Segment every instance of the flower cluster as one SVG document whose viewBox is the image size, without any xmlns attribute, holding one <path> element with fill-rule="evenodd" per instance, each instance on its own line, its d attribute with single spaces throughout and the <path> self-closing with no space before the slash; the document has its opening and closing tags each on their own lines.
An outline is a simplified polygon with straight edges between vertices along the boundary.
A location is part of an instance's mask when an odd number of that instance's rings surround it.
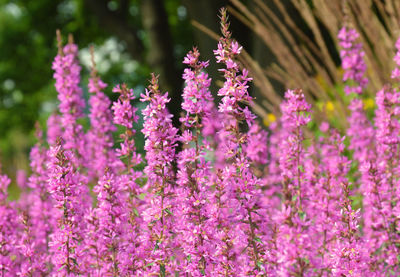
<svg viewBox="0 0 400 277">
<path fill-rule="evenodd" d="M 395 45 L 396 49 L 396 54 L 394 58 L 394 59 L 396 66 L 393 70 L 391 75 L 391 79 L 392 78 L 398 81 L 400 78 L 400 44 L 400 38 L 396 43 Z"/>
<path fill-rule="evenodd" d="M 146 261 L 149 265 L 145 271 L 148 274 L 159 272 L 165 275 L 165 272 L 173 272 L 176 267 L 176 262 L 171 259 L 177 247 L 177 241 L 173 239 L 176 234 L 174 223 L 175 221 L 175 200 L 176 194 L 173 182 L 175 178 L 175 174 L 173 164 L 176 158 L 177 136 L 177 129 L 172 126 L 172 116 L 168 111 L 166 105 L 170 100 L 167 93 L 164 94 L 159 91 L 158 79 L 153 73 L 150 85 L 144 94 L 141 95 L 141 101 L 150 103 L 143 111 L 144 123 L 142 131 L 145 137 L 145 145 L 147 165 L 144 170 L 144 172 L 148 178 L 146 186 L 147 197 L 146 208 L 143 212 L 143 218 L 149 230 L 147 237 L 148 250 Z"/>
<path fill-rule="evenodd" d="M 210 186 L 211 165 L 206 159 L 206 153 L 208 146 L 207 140 L 201 138 L 203 127 L 204 129 L 204 120 L 212 116 L 213 99 L 209 88 L 211 80 L 204 71 L 209 63 L 199 61 L 200 54 L 195 47 L 185 58 L 183 62 L 191 67 L 185 69 L 183 76 L 185 84 L 182 107 L 186 114 L 179 119 L 183 125 L 183 132 L 180 139 L 183 145 L 183 149 L 178 155 L 178 164 L 177 183 L 180 187 L 177 190 L 177 195 L 181 200 L 176 203 L 177 209 L 177 213 L 183 220 L 178 227 L 179 237 L 185 256 L 191 258 L 185 260 L 182 266 L 182 271 L 187 273 L 196 272 L 204 274 L 210 272 L 210 269 L 206 267 L 211 263 L 212 247 L 210 240 L 213 235 L 208 227 L 211 222 L 205 222 L 208 215 L 208 206 L 207 199 Z M 192 143 L 195 147 L 190 147 Z"/>
<path fill-rule="evenodd" d="M 345 86 L 345 92 L 348 94 L 353 93 L 361 94 L 363 89 L 368 85 L 368 79 L 364 75 L 366 68 L 365 62 L 362 60 L 365 54 L 362 50 L 362 45 L 358 43 L 355 43 L 359 36 L 358 32 L 354 29 L 343 27 L 339 32 L 338 37 L 339 43 L 342 48 L 340 55 L 342 59 L 342 65 L 344 72 L 343 81 L 347 81 L 350 80 L 354 82 L 354 84 Z"/>
<path fill-rule="evenodd" d="M 113 145 L 112 133 L 116 131 L 116 127 L 112 123 L 112 113 L 110 109 L 111 102 L 102 90 L 103 90 L 108 86 L 97 76 L 97 71 L 95 66 L 93 50 L 92 51 L 92 68 L 91 77 L 89 80 L 88 89 L 91 94 L 89 101 L 90 108 L 90 112 L 89 116 L 91 129 L 87 132 L 87 138 L 88 144 L 92 147 L 88 152 L 90 159 L 93 159 L 97 161 L 96 163 L 89 163 L 89 165 L 93 165 L 95 168 L 90 168 L 89 172 L 99 178 L 103 175 L 106 168 L 116 169 L 118 162 L 115 151 L 111 151 L 109 150 Z"/>
<path fill-rule="evenodd" d="M 58 98 L 60 102 L 59 106 L 59 110 L 62 115 L 60 119 L 62 128 L 62 136 L 65 149 L 72 149 L 77 152 L 73 162 L 77 165 L 84 164 L 82 160 L 85 155 L 85 141 L 83 138 L 83 127 L 77 123 L 77 119 L 83 116 L 83 110 L 85 106 L 82 89 L 79 85 L 80 81 L 80 72 L 81 68 L 78 61 L 78 47 L 73 42 L 72 36 L 70 36 L 68 44 L 63 47 L 61 36 L 58 31 L 57 35 L 58 43 L 58 53 L 53 63 L 54 77 L 56 81 L 55 86 L 58 93 Z"/>
<path fill-rule="evenodd" d="M 52 274 L 59 276 L 63 276 L 67 274 L 78 275 L 82 273 L 81 268 L 80 259 L 82 255 L 82 238 L 84 229 L 83 218 L 85 211 L 88 207 L 86 199 L 88 196 L 88 188 L 85 183 L 86 178 L 74 170 L 71 162 L 74 160 L 72 151 L 63 151 L 61 144 L 59 144 L 50 148 L 48 155 L 49 161 L 47 165 L 48 171 L 48 190 L 54 201 L 54 206 L 57 210 L 56 219 L 57 217 L 57 223 L 50 237 L 49 247 L 52 254 L 51 261 L 54 265 Z"/>
<path fill-rule="evenodd" d="M 17 182 L 22 191 L 19 200 L 10 201 L 7 192 L 11 180 L 0 172 L 0 276 L 396 276 L 400 274 L 400 201 L 399 194 L 400 166 L 398 155 L 400 151 L 400 92 L 396 84 L 384 86 L 376 95 L 375 117 L 371 121 L 364 109 L 362 99 L 368 81 L 364 76 L 366 69 L 361 45 L 356 43 L 357 31 L 343 27 L 339 32 L 344 80 L 351 84 L 345 90 L 351 97 L 347 130 L 338 130 L 324 121 L 315 133 L 312 109 L 301 89 L 287 90 L 280 108 L 281 117 L 264 131 L 251 110 L 253 99 L 249 91 L 251 79 L 239 61 L 241 46 L 231 37 L 226 11 L 221 10 L 222 36 L 214 53 L 225 81 L 217 93 L 221 100 L 217 108 L 210 89 L 211 79 L 206 72 L 209 62 L 201 61 L 199 51 L 194 47 L 184 59 L 184 85 L 180 130 L 174 125 L 166 104 L 170 101 L 168 94 L 161 92 L 157 78 L 153 73 L 149 86 L 139 98 L 148 105 L 142 111 L 145 155 L 141 156 L 135 146 L 138 118 L 134 91 L 125 84 L 117 85 L 111 90 L 120 97 L 112 104 L 105 93 L 107 86 L 98 76 L 94 63 L 89 81 L 89 127 L 86 132 L 77 119 L 84 117 L 85 103 L 80 85 L 80 69 L 77 57 L 78 49 L 71 39 L 65 47 L 60 46 L 53 65 L 60 104 L 58 112 L 48 119 L 47 136 L 38 128 L 37 143 L 30 152 L 31 174 L 18 173 Z M 116 148 L 114 138 L 119 128 L 120 141 Z M 397 67 L 393 71 L 393 82 L 397 81 L 399 73 Z M 400 56 L 398 52 L 394 58 L 397 64 Z"/>
</svg>

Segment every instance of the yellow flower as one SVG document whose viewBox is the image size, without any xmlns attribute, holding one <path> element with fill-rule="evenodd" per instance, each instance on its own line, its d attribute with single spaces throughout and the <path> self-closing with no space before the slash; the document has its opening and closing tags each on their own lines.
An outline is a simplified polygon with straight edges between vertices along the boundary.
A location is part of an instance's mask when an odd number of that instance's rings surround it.
<svg viewBox="0 0 400 277">
<path fill-rule="evenodd" d="M 273 113 L 269 113 L 263 120 L 263 124 L 268 127 L 269 125 L 270 127 L 270 124 L 276 121 L 276 117 Z"/>
<path fill-rule="evenodd" d="M 364 108 L 363 106 L 364 110 L 365 110 L 369 109 L 374 108 L 375 104 L 375 103 L 373 98 L 368 98 L 363 100 Z"/>
<path fill-rule="evenodd" d="M 331 101 L 327 101 L 329 102 L 326 102 L 325 108 L 327 112 L 333 112 L 335 108 L 333 102 Z"/>
</svg>

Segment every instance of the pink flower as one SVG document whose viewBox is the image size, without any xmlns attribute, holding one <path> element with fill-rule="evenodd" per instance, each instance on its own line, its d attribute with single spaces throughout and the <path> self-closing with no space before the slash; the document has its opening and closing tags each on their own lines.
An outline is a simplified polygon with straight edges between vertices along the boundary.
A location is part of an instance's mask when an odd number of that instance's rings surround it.
<svg viewBox="0 0 400 277">
<path fill-rule="evenodd" d="M 363 58 L 365 54 L 362 50 L 362 45 L 355 43 L 359 35 L 355 29 L 348 29 L 347 27 L 343 27 L 339 32 L 338 37 L 339 41 L 339 45 L 344 49 L 340 51 L 340 55 L 342 60 L 342 65 L 344 72 L 343 81 L 351 80 L 351 81 L 355 82 L 355 85 L 346 85 L 345 90 L 346 93 L 349 94 L 353 92 L 357 94 L 361 94 L 363 89 L 367 88 L 368 80 L 364 75 L 366 70 L 366 66 L 365 62 Z"/>
</svg>

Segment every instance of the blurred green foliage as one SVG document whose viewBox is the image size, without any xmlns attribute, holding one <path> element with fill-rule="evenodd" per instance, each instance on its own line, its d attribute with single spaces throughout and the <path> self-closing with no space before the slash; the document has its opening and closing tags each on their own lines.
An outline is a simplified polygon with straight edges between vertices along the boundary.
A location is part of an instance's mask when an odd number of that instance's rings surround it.
<svg viewBox="0 0 400 277">
<path fill-rule="evenodd" d="M 126 51 L 126 44 L 100 27 L 99 23 L 101 19 L 90 11 L 85 4 L 85 0 L 67 0 L 63 1 L 45 0 L 0 0 L 0 160 L 3 170 L 14 178 L 14 172 L 20 168 L 28 170 L 28 156 L 30 147 L 35 143 L 34 132 L 35 121 L 39 121 L 41 127 L 45 128 L 48 115 L 56 110 L 58 104 L 51 67 L 52 61 L 57 53 L 55 35 L 56 29 L 60 29 L 65 38 L 71 32 L 81 50 L 82 72 L 82 80 L 81 84 L 87 100 L 88 94 L 86 86 L 89 74 L 90 62 L 88 49 L 90 44 L 95 44 L 96 61 L 101 78 L 110 85 L 105 91 L 114 100 L 116 96 L 111 93 L 111 89 L 115 84 L 124 82 L 134 89 L 137 96 L 142 93 L 149 77 L 151 70 L 148 65 L 134 61 Z M 179 0 L 167 0 L 165 4 L 174 45 L 175 58 L 178 68 L 182 68 L 181 62 L 185 54 L 193 45 L 192 28 L 187 17 L 185 9 Z M 140 0 L 131 0 L 129 4 L 129 23 L 136 27 L 138 34 L 144 45 L 148 47 L 147 34 L 142 28 L 140 14 Z M 116 10 L 121 1 L 108 1 L 108 9 Z M 143 145 L 143 141 L 139 141 L 139 145 Z"/>
</svg>

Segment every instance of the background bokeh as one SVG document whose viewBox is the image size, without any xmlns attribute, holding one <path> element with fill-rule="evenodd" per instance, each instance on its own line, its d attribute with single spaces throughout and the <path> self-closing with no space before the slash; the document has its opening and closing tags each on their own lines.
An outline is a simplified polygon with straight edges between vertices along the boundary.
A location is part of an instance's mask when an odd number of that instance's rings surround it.
<svg viewBox="0 0 400 277">
<path fill-rule="evenodd" d="M 346 25 L 356 28 L 361 35 L 360 40 L 366 53 L 367 75 L 371 81 L 363 100 L 370 115 L 374 110 L 374 94 L 387 81 L 393 67 L 394 45 L 400 33 L 400 0 L 331 0 L 96 0 L 0 0 L 0 162 L 2 169 L 14 180 L 18 169 L 29 171 L 28 152 L 35 141 L 34 134 L 35 121 L 45 130 L 47 117 L 57 110 L 57 97 L 52 76 L 51 64 L 57 52 L 55 30 L 60 29 L 66 43 L 67 34 L 73 34 L 75 42 L 79 45 L 82 70 L 82 87 L 87 100 L 87 83 L 90 67 L 89 45 L 95 46 L 95 58 L 100 76 L 109 86 L 106 91 L 110 98 L 115 99 L 110 89 L 117 84 L 125 81 L 138 95 L 143 92 L 152 71 L 160 75 L 161 90 L 168 91 L 172 99 L 169 107 L 174 116 L 174 125 L 179 126 L 180 98 L 182 87 L 183 56 L 194 46 L 198 46 L 203 60 L 211 60 L 208 72 L 213 79 L 212 93 L 216 96 L 221 77 L 213 55 L 219 34 L 219 8 L 228 7 L 233 35 L 245 49 L 240 57 L 242 65 L 250 70 L 253 81 L 250 91 L 255 100 L 252 107 L 266 127 L 279 116 L 279 105 L 285 88 L 302 88 L 309 102 L 314 105 L 315 121 L 327 120 L 340 130 L 345 126 L 348 114 L 347 105 L 349 101 L 344 95 L 337 34 L 339 29 Z M 139 146 L 144 143 L 139 134 L 138 140 Z M 87 126 L 88 122 L 83 120 L 82 124 Z"/>
<path fill-rule="evenodd" d="M 3 169 L 15 180 L 16 169 L 28 169 L 28 152 L 34 141 L 34 125 L 37 120 L 41 127 L 45 128 L 47 117 L 57 109 L 57 97 L 52 76 L 51 63 L 57 52 L 55 31 L 60 28 L 65 40 L 68 34 L 73 34 L 75 42 L 79 45 L 82 68 L 82 87 L 87 98 L 87 82 L 90 66 L 89 45 L 95 45 L 95 56 L 100 76 L 109 86 L 106 92 L 112 98 L 116 98 L 110 91 L 114 85 L 123 82 L 134 88 L 137 96 L 143 91 L 152 70 L 160 75 L 162 87 L 174 95 L 179 95 L 182 87 L 181 74 L 183 67 L 181 62 L 185 54 L 201 39 L 201 46 L 208 50 L 207 59 L 212 58 L 212 49 L 216 47 L 215 40 L 194 28 L 190 21 L 198 17 L 209 28 L 218 33 L 218 9 L 228 4 L 228 1 L 191 1 L 169 0 L 165 1 L 151 0 L 142 1 L 134 0 L 109 1 L 105 0 L 67 0 L 63 1 L 45 0 L 0 0 L 0 160 Z M 175 97 L 172 109 L 175 114 L 179 114 L 179 97 Z"/>
</svg>

